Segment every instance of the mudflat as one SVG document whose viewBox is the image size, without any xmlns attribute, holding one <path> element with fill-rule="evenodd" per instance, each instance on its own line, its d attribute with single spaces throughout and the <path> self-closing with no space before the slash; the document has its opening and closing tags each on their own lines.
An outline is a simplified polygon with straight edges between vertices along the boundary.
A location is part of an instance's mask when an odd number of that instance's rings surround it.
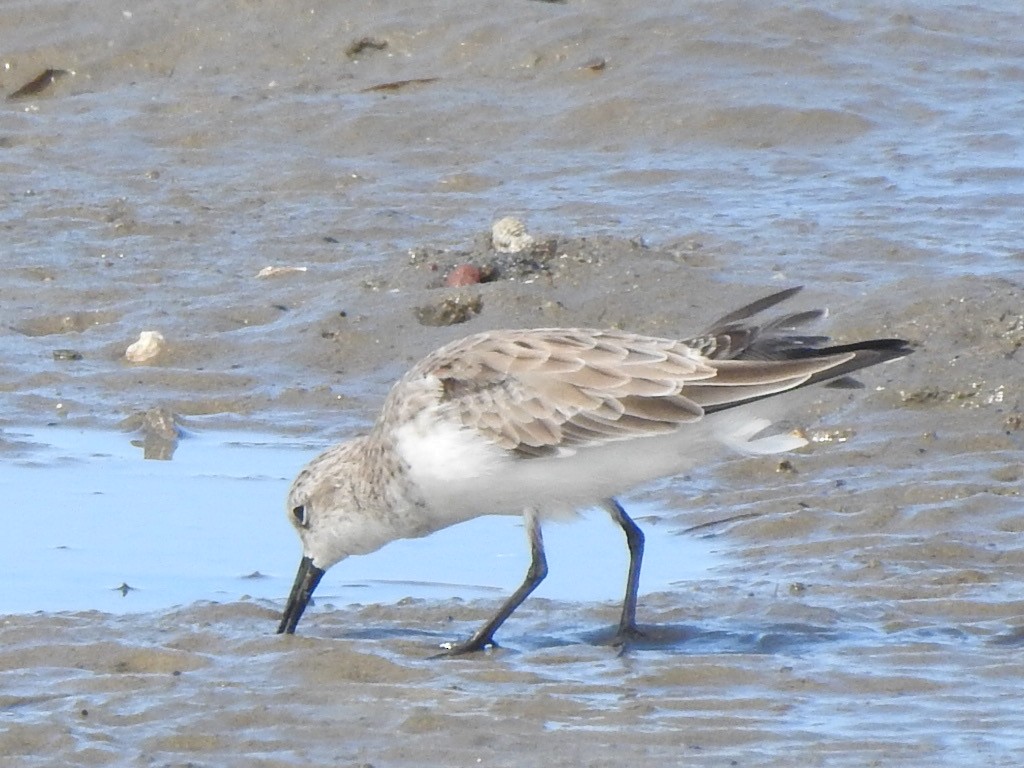
<svg viewBox="0 0 1024 768">
<path fill-rule="evenodd" d="M 1020 241 L 1019 103 L 1020 15 L 999 5 L 824 9 L 765 4 L 482 3 L 473 13 L 442 0 L 410 8 L 152 3 L 136 6 L 43 2 L 4 11 L 0 145 L 5 266 L 0 285 L 0 451 L 10 463 L 34 460 L 10 435 L 52 423 L 141 442 L 148 456 L 181 462 L 179 440 L 228 429 L 325 446 L 368 426 L 393 380 L 429 349 L 476 330 L 533 326 L 615 327 L 662 336 L 690 336 L 723 312 L 771 291 L 805 283 L 800 302 L 832 310 L 827 330 L 839 341 L 894 335 L 919 345 L 913 357 L 862 373 L 863 390 L 816 390 L 792 416 L 812 445 L 785 457 L 723 459 L 632 497 L 659 510 L 638 522 L 713 542 L 725 562 L 642 596 L 638 617 L 650 642 L 622 657 L 603 644 L 617 618 L 616 600 L 529 599 L 502 630 L 503 647 L 468 659 L 430 660 L 439 643 L 467 636 L 502 597 L 453 587 L 449 597 L 321 601 L 292 638 L 274 635 L 298 546 L 285 530 L 278 559 L 251 563 L 283 584 L 278 598 L 236 595 L 143 611 L 0 612 L 0 751 L 8 765 L 625 765 L 1018 765 L 1024 749 L 1020 695 L 1022 630 L 1024 403 L 1019 387 L 1024 315 Z M 489 227 L 508 214 L 522 219 L 535 242 L 515 255 L 494 250 Z M 206 517 L 233 503 L 227 477 L 211 466 Z M 159 331 L 165 344 L 152 359 L 131 363 L 124 352 L 145 331 Z M 279 468 L 260 515 L 279 516 L 293 467 Z M 45 571 L 53 545 L 27 536 L 17 544 Z M 16 519 L 47 512 L 24 502 L 7 513 Z M 147 507 L 111 491 L 111 508 Z M 482 281 L 448 278 L 467 264 Z M 101 471 L 105 465 L 86 449 L 78 460 Z"/>
</svg>

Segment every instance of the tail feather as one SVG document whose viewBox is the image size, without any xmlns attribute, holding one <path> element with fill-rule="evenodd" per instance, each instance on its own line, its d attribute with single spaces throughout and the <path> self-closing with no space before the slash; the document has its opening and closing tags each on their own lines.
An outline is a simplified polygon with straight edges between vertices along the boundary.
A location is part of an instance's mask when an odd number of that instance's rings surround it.
<svg viewBox="0 0 1024 768">
<path fill-rule="evenodd" d="M 840 345 L 829 345 L 829 337 L 794 332 L 825 317 L 828 311 L 822 309 L 799 311 L 759 323 L 751 321 L 759 314 L 794 296 L 802 288 L 794 287 L 762 298 L 722 317 L 702 336 L 687 342 L 720 367 L 722 376 L 717 388 L 714 379 L 687 388 L 686 395 L 703 407 L 708 414 L 756 401 L 780 392 L 826 382 L 834 382 L 839 386 L 851 385 L 850 374 L 865 368 L 912 354 L 913 346 L 905 340 L 894 338 L 875 339 Z M 720 386 L 730 384 L 738 377 L 742 386 Z"/>
</svg>

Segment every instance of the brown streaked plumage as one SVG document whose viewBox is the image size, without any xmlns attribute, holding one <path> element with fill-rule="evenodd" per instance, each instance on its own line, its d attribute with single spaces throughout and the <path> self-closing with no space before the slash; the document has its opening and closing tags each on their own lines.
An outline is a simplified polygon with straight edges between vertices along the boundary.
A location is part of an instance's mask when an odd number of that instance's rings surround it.
<svg viewBox="0 0 1024 768">
<path fill-rule="evenodd" d="M 650 480 L 680 473 L 717 443 L 753 453 L 771 453 L 796 447 L 806 442 L 792 435 L 759 436 L 771 422 L 751 412 L 762 400 L 812 384 L 842 378 L 856 370 L 910 354 L 911 348 L 900 339 L 880 339 L 828 347 L 828 337 L 802 334 L 799 329 L 825 316 L 824 309 L 785 314 L 758 325 L 753 318 L 800 291 L 796 287 L 766 297 L 726 315 L 699 337 L 683 341 L 608 330 L 550 328 L 483 332 L 453 342 L 426 356 L 395 384 L 371 433 L 325 451 L 298 475 L 289 494 L 288 510 L 303 542 L 304 556 L 278 631 L 292 633 L 325 569 L 347 556 L 370 552 L 397 538 L 419 537 L 483 514 L 524 514 L 533 559 L 525 580 L 494 617 L 464 643 L 449 646 L 449 654 L 479 650 L 493 643 L 494 632 L 545 576 L 547 570 L 540 528 L 541 520 L 587 506 L 603 506 L 626 534 L 631 560 L 617 638 L 623 643 L 637 633 L 634 613 L 644 536 L 613 496 Z"/>
</svg>

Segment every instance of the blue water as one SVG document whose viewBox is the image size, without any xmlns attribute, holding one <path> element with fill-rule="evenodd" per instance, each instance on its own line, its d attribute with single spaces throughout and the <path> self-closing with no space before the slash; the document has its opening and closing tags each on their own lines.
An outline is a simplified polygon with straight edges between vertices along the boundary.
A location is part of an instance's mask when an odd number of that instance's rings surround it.
<svg viewBox="0 0 1024 768">
<path fill-rule="evenodd" d="M 298 540 L 285 518 L 284 499 L 291 478 L 319 449 L 301 441 L 268 435 L 219 432 L 198 434 L 182 440 L 171 461 L 146 461 L 128 434 L 55 427 L 0 432 L 0 440 L 18 445 L 8 451 L 0 484 L 5 500 L 5 534 L 0 540 L 5 588 L 0 593 L 0 613 L 95 610 L 113 612 L 157 610 L 201 600 L 232 601 L 247 597 L 284 601 L 301 554 Z M 391 602 L 410 596 L 441 599 L 505 594 L 518 585 L 528 565 L 528 550 L 520 519 L 489 516 L 420 539 L 395 542 L 377 553 L 344 561 L 328 573 L 317 592 L 318 599 L 341 604 Z M 620 530 L 596 511 L 575 524 L 551 524 L 544 530 L 551 574 L 536 594 L 552 598 L 588 601 L 621 600 L 628 557 Z M 641 587 L 645 592 L 667 588 L 674 582 L 698 578 L 720 560 L 706 541 L 677 535 L 665 525 L 643 525 L 649 537 Z M 658 511 L 633 504 L 629 509 L 639 518 Z"/>
</svg>

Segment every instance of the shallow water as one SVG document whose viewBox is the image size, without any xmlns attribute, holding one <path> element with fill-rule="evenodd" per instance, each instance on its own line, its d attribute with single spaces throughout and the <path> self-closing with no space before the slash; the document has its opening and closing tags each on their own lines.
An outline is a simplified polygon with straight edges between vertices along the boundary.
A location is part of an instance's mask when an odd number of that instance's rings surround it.
<svg viewBox="0 0 1024 768">
<path fill-rule="evenodd" d="M 162 610 L 199 601 L 271 600 L 280 603 L 287 594 L 300 554 L 299 543 L 284 514 L 284 498 L 292 476 L 319 451 L 308 444 L 279 436 L 216 432 L 198 432 L 182 440 L 170 461 L 147 461 L 129 434 L 54 427 L 32 431 L 7 429 L 0 436 L 7 460 L 3 487 L 10 510 L 39 510 L 40 514 L 13 515 L 0 549 L 11 587 L 0 598 L 0 613 L 95 610 L 115 613 Z M 519 585 L 528 564 L 528 547 L 519 519 L 487 516 L 422 539 L 396 542 L 380 551 L 335 567 L 316 593 L 320 603 L 392 603 L 405 598 L 497 597 Z M 549 525 L 545 535 L 552 573 L 536 595 L 561 600 L 596 601 L 617 599 L 624 583 L 627 555 L 619 528 L 594 513 L 583 524 Z M 638 502 L 629 509 L 649 530 L 643 588 L 647 591 L 663 590 L 674 582 L 700 578 L 719 561 L 705 539 L 677 535 L 677 528 L 657 523 L 659 510 Z"/>
</svg>

